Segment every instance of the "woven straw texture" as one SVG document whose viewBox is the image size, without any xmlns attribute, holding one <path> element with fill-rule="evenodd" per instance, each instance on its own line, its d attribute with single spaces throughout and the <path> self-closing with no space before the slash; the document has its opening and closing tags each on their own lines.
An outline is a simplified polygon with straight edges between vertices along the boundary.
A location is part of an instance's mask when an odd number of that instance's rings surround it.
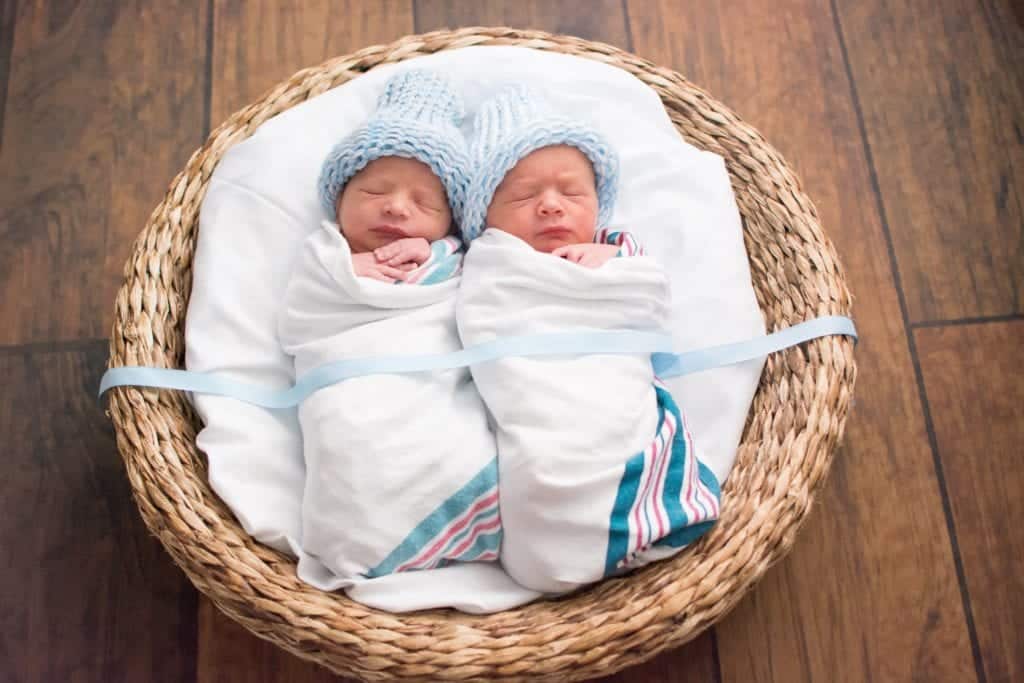
<svg viewBox="0 0 1024 683">
<path fill-rule="evenodd" d="M 826 474 L 843 431 L 856 374 L 851 340 L 833 335 L 769 357 L 747 421 L 736 463 L 724 487 L 722 519 L 707 536 L 676 557 L 561 600 L 544 601 L 494 615 L 472 616 L 445 610 L 396 615 L 367 608 L 339 594 L 325 594 L 298 581 L 293 560 L 252 541 L 208 485 L 206 462 L 194 443 L 200 424 L 184 394 L 175 391 L 125 388 L 111 390 L 109 412 L 137 505 L 147 525 L 194 584 L 222 610 L 256 634 L 339 673 L 367 680 L 579 680 L 612 673 L 690 640 L 733 608 L 772 564 L 787 554 Z M 135 243 L 117 299 L 110 349 L 110 367 L 133 365 L 180 368 L 184 361 L 184 327 L 200 208 L 211 173 L 225 151 L 271 117 L 379 65 L 445 50 L 478 45 L 515 45 L 570 54 L 611 64 L 638 77 L 657 92 L 684 140 L 725 158 L 743 220 L 745 241 L 757 297 L 771 332 L 820 315 L 851 315 L 851 298 L 835 251 L 823 232 L 815 209 L 779 153 L 730 110 L 674 72 L 613 47 L 576 38 L 508 28 L 471 28 L 406 37 L 390 45 L 370 47 L 295 74 L 218 127 L 175 179 Z"/>
</svg>

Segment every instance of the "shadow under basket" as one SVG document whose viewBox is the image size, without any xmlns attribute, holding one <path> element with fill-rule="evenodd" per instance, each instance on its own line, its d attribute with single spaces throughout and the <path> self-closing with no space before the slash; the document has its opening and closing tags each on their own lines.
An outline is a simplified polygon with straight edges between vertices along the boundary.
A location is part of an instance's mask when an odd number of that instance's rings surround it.
<svg viewBox="0 0 1024 683">
<path fill-rule="evenodd" d="M 769 356 L 746 422 L 738 455 L 723 490 L 722 516 L 712 531 L 677 556 L 567 597 L 480 617 L 441 609 L 402 615 L 373 610 L 337 593 L 327 594 L 297 580 L 294 560 L 254 541 L 209 486 L 206 461 L 195 445 L 200 421 L 182 392 L 121 387 L 111 390 L 109 411 L 136 502 L 146 523 L 197 588 L 229 616 L 260 637 L 337 673 L 362 679 L 535 680 L 571 681 L 610 674 L 691 640 L 731 610 L 772 564 L 786 555 L 825 477 L 844 428 L 856 375 L 851 338 L 830 335 Z M 135 243 L 117 299 L 109 366 L 137 365 L 173 368 L 184 367 L 184 333 L 200 207 L 212 172 L 224 152 L 271 117 L 375 67 L 439 51 L 478 45 L 515 45 L 598 60 L 631 73 L 657 92 L 684 141 L 724 157 L 739 208 L 756 296 L 770 332 L 825 314 L 851 316 L 851 298 L 837 256 L 796 176 L 762 136 L 718 102 L 674 72 L 608 45 L 565 36 L 503 28 L 473 28 L 406 37 L 389 45 L 370 47 L 299 72 L 219 126 L 176 178 Z"/>
</svg>

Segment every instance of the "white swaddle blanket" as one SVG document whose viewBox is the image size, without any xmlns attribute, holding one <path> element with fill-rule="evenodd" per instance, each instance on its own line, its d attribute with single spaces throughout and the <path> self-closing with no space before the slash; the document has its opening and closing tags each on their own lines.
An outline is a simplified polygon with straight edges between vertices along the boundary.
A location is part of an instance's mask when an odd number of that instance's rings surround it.
<svg viewBox="0 0 1024 683">
<path fill-rule="evenodd" d="M 314 189 L 328 148 L 366 122 L 386 82 L 395 72 L 413 68 L 438 68 L 456 80 L 466 99 L 468 122 L 484 100 L 514 81 L 542 84 L 562 114 L 594 120 L 620 154 L 622 183 L 612 227 L 628 228 L 667 270 L 672 284 L 672 334 L 680 352 L 764 335 L 764 324 L 753 289 L 740 216 L 723 158 L 688 145 L 674 127 L 655 90 L 614 65 L 564 54 L 516 46 L 475 46 L 438 52 L 378 67 L 296 105 L 262 123 L 251 136 L 232 145 L 214 167 L 201 208 L 185 336 L 186 368 L 283 391 L 295 384 L 294 359 L 283 352 L 278 337 L 282 293 L 309 236 L 325 216 Z M 196 441 L 208 460 L 210 485 L 254 540 L 290 554 L 301 555 L 303 490 L 307 479 L 297 409 L 268 410 L 232 398 L 199 393 L 190 396 L 204 425 Z M 449 606 L 472 612 L 493 612 L 527 602 L 536 595 L 519 588 L 493 563 L 468 563 L 431 570 L 392 574 L 345 589 L 349 596 L 375 608 L 402 611 Z M 729 473 L 764 362 L 759 360 L 667 380 L 674 397 L 686 413 L 698 450 L 721 481 Z"/>
<path fill-rule="evenodd" d="M 301 579 L 328 591 L 397 572 L 445 567 L 455 561 L 496 560 L 501 536 L 494 437 L 488 429 L 485 410 L 465 368 L 445 371 L 356 377 L 315 392 L 299 406 L 307 478 L 302 505 L 302 540 L 298 571 Z M 283 348 L 294 357 L 297 378 L 320 366 L 348 358 L 453 352 L 461 347 L 453 317 L 458 276 L 430 285 L 392 284 L 355 276 L 349 246 L 334 224 L 327 222 L 307 239 L 287 287 L 278 329 Z"/>
<path fill-rule="evenodd" d="M 511 577 L 527 588 L 556 594 L 671 554 L 707 530 L 718 515 L 719 482 L 697 458 L 681 416 L 667 389 L 655 379 L 649 354 L 568 356 L 510 357 L 473 367 L 473 377 L 496 425 L 503 536 L 500 560 Z M 616 258 L 593 270 L 534 250 L 521 239 L 491 228 L 473 242 L 466 256 L 457 308 L 459 332 L 466 347 L 515 335 L 616 330 L 662 331 L 668 327 L 670 312 L 669 278 L 656 260 L 646 256 Z"/>
</svg>

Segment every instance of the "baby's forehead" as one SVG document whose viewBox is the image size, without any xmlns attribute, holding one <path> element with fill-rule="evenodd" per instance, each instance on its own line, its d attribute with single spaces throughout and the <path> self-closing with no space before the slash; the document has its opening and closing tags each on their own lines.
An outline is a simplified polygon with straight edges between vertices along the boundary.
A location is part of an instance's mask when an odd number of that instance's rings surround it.
<svg viewBox="0 0 1024 683">
<path fill-rule="evenodd" d="M 441 180 L 428 165 L 419 160 L 396 156 L 386 156 L 374 160 L 367 164 L 357 175 L 365 179 L 382 180 L 398 185 L 425 185 L 432 188 L 442 188 Z"/>
<path fill-rule="evenodd" d="M 586 155 L 577 148 L 564 145 L 540 148 L 523 157 L 511 170 L 506 176 L 504 180 L 514 182 L 535 180 L 540 178 L 581 177 L 587 180 L 593 181 L 594 175 L 592 163 Z"/>
</svg>

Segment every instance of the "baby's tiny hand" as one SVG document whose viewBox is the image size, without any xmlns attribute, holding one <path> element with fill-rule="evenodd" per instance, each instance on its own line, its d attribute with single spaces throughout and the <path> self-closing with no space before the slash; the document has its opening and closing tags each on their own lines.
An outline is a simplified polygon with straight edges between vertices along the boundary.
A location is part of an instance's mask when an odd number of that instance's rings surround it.
<svg viewBox="0 0 1024 683">
<path fill-rule="evenodd" d="M 390 266 L 379 262 L 373 252 L 353 254 L 352 259 L 354 272 L 357 276 L 366 277 L 392 283 L 398 280 L 404 280 L 406 273 L 410 268 Z"/>
<path fill-rule="evenodd" d="M 555 256 L 588 268 L 598 268 L 608 261 L 616 257 L 620 249 L 617 245 L 589 243 L 561 246 L 550 253 Z"/>
<path fill-rule="evenodd" d="M 394 267 L 412 264 L 414 269 L 430 259 L 431 253 L 430 245 L 426 238 L 403 238 L 375 250 L 374 254 L 378 262 Z"/>
</svg>

